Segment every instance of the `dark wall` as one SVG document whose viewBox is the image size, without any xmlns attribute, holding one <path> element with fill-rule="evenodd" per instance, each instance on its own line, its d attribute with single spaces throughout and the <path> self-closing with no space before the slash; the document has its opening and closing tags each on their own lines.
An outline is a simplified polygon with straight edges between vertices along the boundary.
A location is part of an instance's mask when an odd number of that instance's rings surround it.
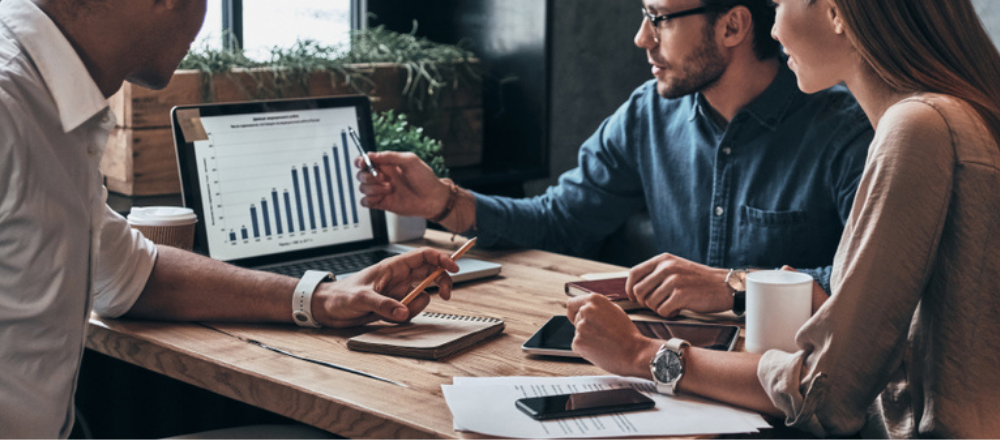
<svg viewBox="0 0 1000 440">
<path fill-rule="evenodd" d="M 592 135 L 602 121 L 613 113 L 628 97 L 634 89 L 652 77 L 645 53 L 634 45 L 633 38 L 641 21 L 640 13 L 641 1 L 579 0 L 554 0 L 550 31 L 550 64 L 551 68 L 549 140 L 550 170 L 548 178 L 531 181 L 526 186 L 527 194 L 538 194 L 555 181 L 561 173 L 576 166 L 578 149 L 583 142 Z"/>
<path fill-rule="evenodd" d="M 414 19 L 419 22 L 417 34 L 438 42 L 453 43 L 468 37 L 474 44 L 474 49 L 493 78 L 484 85 L 484 161 L 481 167 L 452 170 L 452 176 L 460 183 L 483 191 L 516 195 L 523 192 L 522 181 L 543 176 L 548 172 L 547 136 L 547 48 L 546 31 L 549 0 L 444 0 L 415 2 L 411 0 L 369 0 L 369 10 L 378 17 L 371 22 L 402 32 L 410 32 Z M 516 81 L 501 86 L 497 80 L 509 76 L 517 77 Z"/>
<path fill-rule="evenodd" d="M 411 0 L 369 0 L 369 10 L 378 16 L 374 22 L 398 31 L 410 31 L 414 18 L 420 22 L 418 34 L 440 42 L 453 43 L 464 37 L 472 39 L 486 66 L 494 76 L 515 75 L 518 81 L 505 85 L 499 95 L 495 83 L 489 83 L 484 97 L 486 109 L 484 166 L 477 170 L 457 170 L 456 179 L 482 191 L 515 195 L 524 188 L 529 195 L 540 193 L 563 172 L 575 166 L 578 147 L 595 131 L 599 124 L 622 104 L 633 90 L 651 77 L 644 51 L 635 47 L 632 41 L 640 22 L 640 2 L 597 0 L 443 0 L 415 2 Z"/>
</svg>

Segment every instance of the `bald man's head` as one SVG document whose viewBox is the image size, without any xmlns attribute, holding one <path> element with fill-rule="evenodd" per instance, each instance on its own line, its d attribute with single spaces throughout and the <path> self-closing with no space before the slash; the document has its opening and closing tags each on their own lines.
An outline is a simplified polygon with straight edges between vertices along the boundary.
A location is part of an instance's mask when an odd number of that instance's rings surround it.
<svg viewBox="0 0 1000 440">
<path fill-rule="evenodd" d="M 118 90 L 123 79 L 156 90 L 168 84 L 177 65 L 185 55 L 201 27 L 206 11 L 206 0 L 33 0 L 49 15 L 69 39 L 103 92 L 108 96 Z"/>
<path fill-rule="evenodd" d="M 38 4 L 42 6 L 47 10 L 65 13 L 82 14 L 90 14 L 100 12 L 110 7 L 112 0 L 33 0 Z"/>
</svg>

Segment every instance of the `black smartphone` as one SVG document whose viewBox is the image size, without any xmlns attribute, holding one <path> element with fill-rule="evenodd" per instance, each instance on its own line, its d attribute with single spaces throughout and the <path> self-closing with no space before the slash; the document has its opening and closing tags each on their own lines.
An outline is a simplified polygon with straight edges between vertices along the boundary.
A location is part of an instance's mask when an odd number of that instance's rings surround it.
<svg viewBox="0 0 1000 440">
<path fill-rule="evenodd" d="M 518 399 L 516 405 L 518 409 L 537 420 L 546 420 L 571 417 L 651 409 L 655 406 L 654 400 L 631 388 L 618 389 Z"/>
<path fill-rule="evenodd" d="M 728 325 L 650 321 L 632 321 L 643 335 L 655 339 L 668 340 L 675 337 L 687 340 L 694 346 L 722 351 L 728 351 L 732 350 L 739 337 L 739 326 Z M 570 347 L 575 334 L 575 328 L 566 316 L 554 316 L 522 345 L 522 350 L 529 354 L 569 357 L 579 357 Z"/>
</svg>

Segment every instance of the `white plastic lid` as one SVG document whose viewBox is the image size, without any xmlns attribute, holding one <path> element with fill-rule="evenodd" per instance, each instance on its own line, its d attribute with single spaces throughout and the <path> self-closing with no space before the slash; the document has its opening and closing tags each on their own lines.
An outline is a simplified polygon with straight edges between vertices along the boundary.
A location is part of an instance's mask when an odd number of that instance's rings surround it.
<svg viewBox="0 0 1000 440">
<path fill-rule="evenodd" d="M 170 207 L 133 207 L 127 218 L 129 224 L 139 226 L 179 226 L 197 223 L 197 216 L 190 208 Z"/>
</svg>

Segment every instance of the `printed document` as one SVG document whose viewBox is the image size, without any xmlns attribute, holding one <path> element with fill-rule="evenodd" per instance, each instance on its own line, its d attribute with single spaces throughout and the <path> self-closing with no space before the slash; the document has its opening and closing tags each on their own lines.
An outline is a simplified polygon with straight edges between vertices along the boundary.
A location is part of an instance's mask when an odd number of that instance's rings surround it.
<svg viewBox="0 0 1000 440">
<path fill-rule="evenodd" d="M 751 433 L 771 427 L 759 414 L 702 399 L 685 396 L 671 397 L 656 393 L 653 381 L 615 376 L 581 376 L 577 377 L 455 377 L 452 385 L 442 385 L 443 392 L 452 414 L 456 431 L 470 431 L 493 436 L 525 438 L 582 438 L 714 434 Z M 541 421 L 534 420 L 515 407 L 515 401 L 520 398 L 603 390 L 626 387 L 634 388 L 653 399 L 657 406 L 652 410 Z"/>
</svg>

